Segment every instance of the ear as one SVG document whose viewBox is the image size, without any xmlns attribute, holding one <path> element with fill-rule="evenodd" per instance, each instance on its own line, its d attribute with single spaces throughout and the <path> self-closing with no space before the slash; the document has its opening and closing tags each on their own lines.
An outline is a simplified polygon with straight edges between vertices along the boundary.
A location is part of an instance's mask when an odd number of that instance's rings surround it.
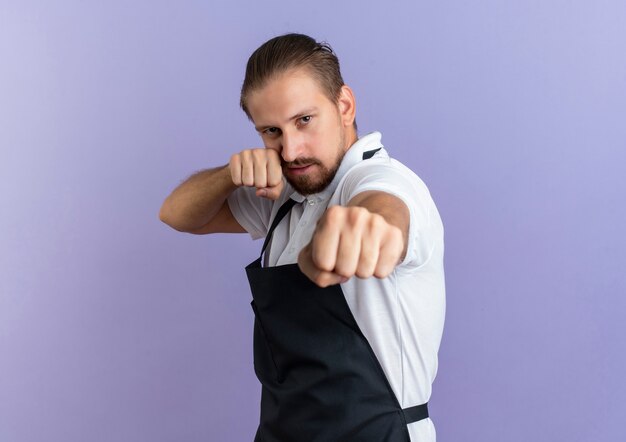
<svg viewBox="0 0 626 442">
<path fill-rule="evenodd" d="M 356 109 L 356 105 L 355 98 L 353 92 L 349 86 L 343 85 L 341 89 L 338 101 L 338 107 L 340 115 L 341 120 L 344 127 L 348 127 L 352 126 L 355 118 Z"/>
</svg>

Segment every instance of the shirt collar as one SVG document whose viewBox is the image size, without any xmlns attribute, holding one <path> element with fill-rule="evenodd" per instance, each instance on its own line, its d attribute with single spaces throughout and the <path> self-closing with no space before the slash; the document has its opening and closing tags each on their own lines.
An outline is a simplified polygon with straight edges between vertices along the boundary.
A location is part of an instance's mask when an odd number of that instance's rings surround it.
<svg viewBox="0 0 626 442">
<path fill-rule="evenodd" d="M 339 183 L 348 170 L 363 160 L 363 153 L 367 151 L 377 149 L 383 146 L 381 142 L 382 134 L 378 131 L 374 131 L 361 137 L 349 148 L 344 156 L 335 176 L 329 185 L 322 191 L 318 193 L 305 196 L 295 191 L 291 194 L 290 198 L 300 203 L 306 199 L 309 202 L 317 202 L 326 200 L 330 198 L 337 188 Z"/>
</svg>

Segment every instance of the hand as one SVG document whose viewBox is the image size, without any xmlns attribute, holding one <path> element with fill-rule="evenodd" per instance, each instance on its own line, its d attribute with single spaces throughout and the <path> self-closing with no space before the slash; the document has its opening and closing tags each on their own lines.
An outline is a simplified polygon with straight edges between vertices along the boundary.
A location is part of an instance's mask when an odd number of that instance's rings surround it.
<svg viewBox="0 0 626 442">
<path fill-rule="evenodd" d="M 280 156 L 276 150 L 265 148 L 252 149 L 246 150 L 239 153 L 232 155 L 229 164 L 229 169 L 233 183 L 238 186 L 252 186 L 257 188 L 256 195 L 267 199 L 276 200 L 279 196 L 283 188 L 283 177 Z"/>
<path fill-rule="evenodd" d="M 400 228 L 387 222 L 383 216 L 372 212 L 363 207 L 353 206 L 331 206 L 320 219 L 309 244 L 303 248 L 298 257 L 298 264 L 302 272 L 321 288 L 346 281 L 353 276 L 364 278 L 372 277 L 386 278 L 401 260 L 404 249 L 404 238 Z"/>
</svg>

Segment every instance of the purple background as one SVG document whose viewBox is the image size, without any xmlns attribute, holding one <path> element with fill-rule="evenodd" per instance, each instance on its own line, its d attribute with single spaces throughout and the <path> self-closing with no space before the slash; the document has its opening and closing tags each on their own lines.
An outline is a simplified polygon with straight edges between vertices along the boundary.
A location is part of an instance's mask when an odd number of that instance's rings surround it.
<svg viewBox="0 0 626 442">
<path fill-rule="evenodd" d="M 625 441 L 625 279 L 626 49 L 626 4 L 622 1 L 485 1 L 397 2 L 392 4 L 330 1 L 199 2 L 127 1 L 104 2 L 3 0 L 0 5 L 0 442 L 114 442 L 251 441 L 258 417 L 259 387 L 252 370 L 252 315 L 243 267 L 261 247 L 246 236 L 194 236 L 176 232 L 157 220 L 160 203 L 177 184 L 196 170 L 226 163 L 231 153 L 261 144 L 237 103 L 246 59 L 259 44 L 277 34 L 296 30 L 330 42 L 340 56 L 344 77 L 356 92 L 360 133 L 379 129 L 390 152 L 415 170 L 427 183 L 443 217 L 446 233 L 447 316 L 431 410 L 440 441 Z"/>
</svg>

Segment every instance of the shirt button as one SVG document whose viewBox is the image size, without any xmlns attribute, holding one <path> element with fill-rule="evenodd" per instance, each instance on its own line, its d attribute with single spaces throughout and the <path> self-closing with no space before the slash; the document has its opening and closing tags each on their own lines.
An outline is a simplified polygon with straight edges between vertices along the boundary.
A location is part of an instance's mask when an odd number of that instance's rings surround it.
<svg viewBox="0 0 626 442">
<path fill-rule="evenodd" d="M 311 199 L 309 201 L 308 199 L 308 204 L 311 206 L 315 205 L 315 201 Z"/>
</svg>

